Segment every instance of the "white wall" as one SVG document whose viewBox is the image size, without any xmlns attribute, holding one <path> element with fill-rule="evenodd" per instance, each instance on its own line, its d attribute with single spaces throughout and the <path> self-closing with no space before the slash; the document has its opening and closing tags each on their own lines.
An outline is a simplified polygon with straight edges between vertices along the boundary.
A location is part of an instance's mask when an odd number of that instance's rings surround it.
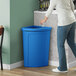
<svg viewBox="0 0 76 76">
<path fill-rule="evenodd" d="M 76 66 L 76 59 L 72 51 L 68 45 L 68 62 L 71 66 L 72 63 L 72 66 Z M 75 44 L 76 42 L 76 29 L 75 31 Z M 75 17 L 76 15 L 76 10 L 75 12 Z"/>
<path fill-rule="evenodd" d="M 10 20 L 9 22 L 10 18 L 10 14 L 9 16 L 10 12 L 9 7 L 10 9 L 9 5 L 9 1 L 11 0 L 0 0 L 0 24 L 7 25 L 9 26 L 10 22 L 9 24 Z"/>
<path fill-rule="evenodd" d="M 54 66 L 58 66 L 58 62 L 60 61 L 58 60 L 59 58 L 58 58 L 58 51 L 57 51 L 58 49 L 57 49 L 57 24 L 58 24 L 58 19 L 57 19 L 57 15 L 55 11 L 52 13 L 52 15 L 51 14 L 47 22 L 45 23 L 45 26 L 51 26 L 52 27 L 52 31 L 51 30 L 50 55 L 49 55 L 49 64 L 54 65 Z M 76 59 L 73 54 L 70 48 L 69 48 L 69 46 L 68 46 L 67 42 L 65 43 L 65 49 L 66 49 L 66 58 L 67 58 L 67 62 L 69 67 L 73 67 L 73 66 L 76 66 Z M 40 25 L 40 20 L 43 19 L 46 12 L 40 12 L 40 11 L 36 11 L 34 12 L 34 25 Z M 76 41 L 76 36 L 75 36 L 75 41 Z M 75 16 L 76 16 L 76 13 L 75 13 Z M 76 33 L 76 32 L 75 32 Z M 75 34 L 76 35 L 76 34 Z"/>
<path fill-rule="evenodd" d="M 11 63 L 9 62 L 10 60 L 10 53 L 9 55 L 10 51 L 10 29 L 9 31 L 10 27 L 10 0 L 0 0 L 0 25 L 3 25 L 5 29 L 4 34 L 3 48 L 3 62 L 6 63 Z"/>
</svg>

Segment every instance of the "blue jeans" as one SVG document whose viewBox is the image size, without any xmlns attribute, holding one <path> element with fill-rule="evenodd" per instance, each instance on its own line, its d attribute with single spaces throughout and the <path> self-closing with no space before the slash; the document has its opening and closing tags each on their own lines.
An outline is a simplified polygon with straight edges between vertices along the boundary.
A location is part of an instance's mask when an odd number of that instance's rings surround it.
<svg viewBox="0 0 76 76">
<path fill-rule="evenodd" d="M 65 45 L 64 45 L 66 38 L 67 40 L 67 42 L 71 49 L 75 57 L 76 57 L 76 45 L 74 40 L 75 36 L 75 32 L 76 22 L 75 22 L 71 24 L 66 26 L 58 26 L 57 31 L 57 44 L 59 57 L 59 65 L 58 69 L 61 71 L 63 71 L 67 70 L 66 56 L 65 53 Z"/>
</svg>

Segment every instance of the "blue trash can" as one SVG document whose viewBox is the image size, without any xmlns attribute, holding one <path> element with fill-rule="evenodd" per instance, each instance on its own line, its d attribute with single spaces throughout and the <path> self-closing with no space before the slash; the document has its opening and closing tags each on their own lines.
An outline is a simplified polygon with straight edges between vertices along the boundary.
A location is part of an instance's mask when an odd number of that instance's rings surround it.
<svg viewBox="0 0 76 76">
<path fill-rule="evenodd" d="M 32 25 L 33 26 L 24 27 L 22 28 L 23 36 L 23 46 L 24 60 L 24 67 L 39 67 L 48 66 L 49 56 L 50 41 L 50 37 L 51 29 L 53 28 L 49 27 L 45 27 Z"/>
</svg>

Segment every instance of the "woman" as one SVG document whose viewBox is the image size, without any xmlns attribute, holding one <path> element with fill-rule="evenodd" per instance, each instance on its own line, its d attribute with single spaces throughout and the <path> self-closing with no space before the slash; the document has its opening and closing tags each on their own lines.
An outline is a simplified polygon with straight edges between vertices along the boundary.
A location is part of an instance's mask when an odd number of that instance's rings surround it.
<svg viewBox="0 0 76 76">
<path fill-rule="evenodd" d="M 45 15 L 45 18 L 39 22 L 42 24 L 47 21 L 49 16 L 52 12 L 55 7 L 56 7 L 56 9 L 58 16 L 58 20 L 57 35 L 57 44 L 59 56 L 59 67 L 55 69 L 51 70 L 54 72 L 64 72 L 62 73 L 68 72 L 67 67 L 66 60 L 65 49 L 64 45 L 66 38 L 67 40 L 67 42 L 70 47 L 71 48 L 74 55 L 76 58 L 76 45 L 74 41 L 75 33 L 76 21 L 74 13 L 74 5 L 72 0 L 51 0 L 50 6 L 49 7 Z"/>
</svg>

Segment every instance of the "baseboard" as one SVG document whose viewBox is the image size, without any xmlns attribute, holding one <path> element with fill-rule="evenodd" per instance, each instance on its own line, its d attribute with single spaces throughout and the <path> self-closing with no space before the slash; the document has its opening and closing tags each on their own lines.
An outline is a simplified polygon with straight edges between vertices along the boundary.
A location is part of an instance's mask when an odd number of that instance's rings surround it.
<svg viewBox="0 0 76 76">
<path fill-rule="evenodd" d="M 21 61 L 16 63 L 10 64 L 3 64 L 3 69 L 8 69 L 9 70 L 19 67 L 23 66 L 24 61 Z M 58 67 L 59 66 L 59 62 L 57 61 L 49 61 L 49 65 Z M 76 61 L 74 61 L 68 64 L 68 68 L 71 68 L 76 66 Z M 0 66 L 0 68 L 1 68 L 1 67 Z"/>
<path fill-rule="evenodd" d="M 10 64 L 3 64 L 3 69 L 8 69 L 9 70 L 19 67 L 23 66 L 24 61 L 21 61 L 16 63 Z M 49 65 L 54 66 L 58 66 L 59 65 L 58 61 L 49 61 Z M 0 66 L 0 68 L 1 68 L 1 67 Z"/>
<path fill-rule="evenodd" d="M 59 62 L 57 61 L 49 61 L 49 65 L 58 67 L 59 66 Z M 76 67 L 76 61 L 74 61 L 72 62 L 67 64 L 68 68 Z"/>
<path fill-rule="evenodd" d="M 11 64 L 3 64 L 3 69 L 8 69 L 9 70 L 19 67 L 23 66 L 24 61 L 19 61 L 19 62 Z M 0 66 L 0 68 L 1 68 L 1 67 Z"/>
<path fill-rule="evenodd" d="M 76 67 L 76 61 L 74 61 L 68 64 L 68 68 Z"/>
<path fill-rule="evenodd" d="M 7 69 L 10 70 L 10 64 L 3 64 L 3 69 Z M 1 69 L 1 66 L 0 66 L 0 69 Z M 0 64 L 1 65 L 1 64 Z"/>
<path fill-rule="evenodd" d="M 53 66 L 57 66 L 58 67 L 59 66 L 59 62 L 57 61 L 51 61 L 50 59 L 49 64 L 49 65 Z"/>
<path fill-rule="evenodd" d="M 21 62 L 14 63 L 10 65 L 10 69 L 12 69 L 23 66 L 24 62 L 25 61 L 19 61 Z"/>
</svg>

